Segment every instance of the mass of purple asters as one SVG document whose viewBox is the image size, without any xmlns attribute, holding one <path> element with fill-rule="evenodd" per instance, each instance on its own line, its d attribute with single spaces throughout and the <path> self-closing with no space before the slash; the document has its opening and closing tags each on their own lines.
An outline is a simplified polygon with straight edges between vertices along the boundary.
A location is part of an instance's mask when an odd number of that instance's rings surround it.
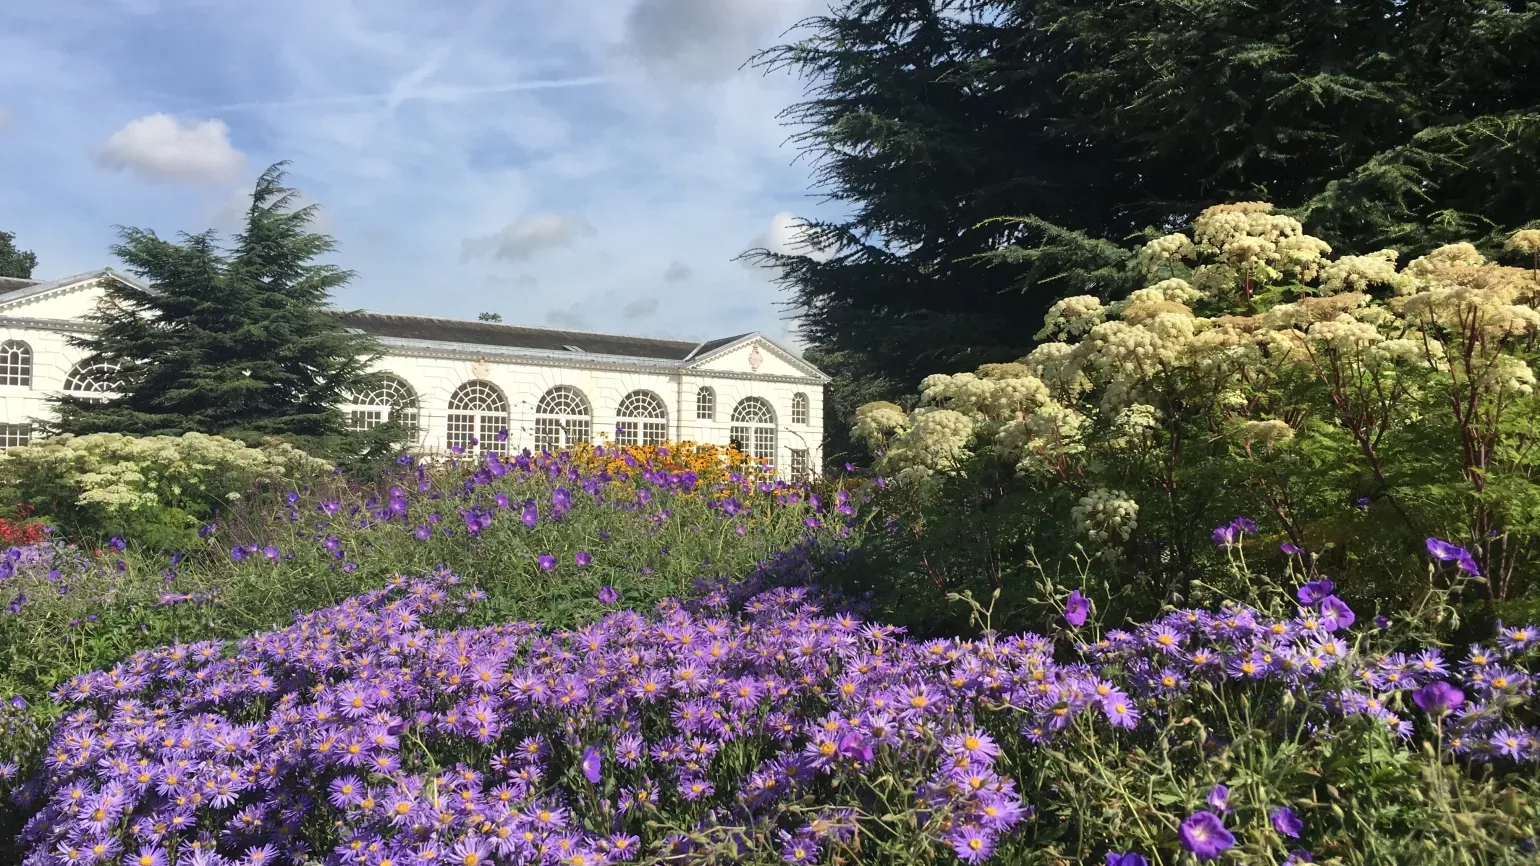
<svg viewBox="0 0 1540 866">
<path fill-rule="evenodd" d="M 1431 647 L 1416 654 L 1360 655 L 1346 633 L 1352 614 L 1321 584 L 1288 616 L 1241 607 L 1179 611 L 1078 645 L 1080 658 L 1060 662 L 1052 639 L 1032 634 L 920 641 L 817 603 L 807 589 L 778 589 L 746 599 L 736 615 L 711 598 L 688 607 L 664 601 L 651 616 L 623 610 L 580 630 L 551 634 L 527 623 L 441 631 L 424 626 L 425 618 L 476 594 L 454 575 L 441 574 L 371 592 L 230 647 L 211 642 L 140 652 L 115 668 L 74 677 L 53 696 L 65 708 L 40 775 L 25 790 L 24 861 L 32 866 L 190 858 L 200 864 L 330 863 L 428 866 L 448 859 L 589 866 L 628 860 L 642 850 L 682 863 L 767 857 L 798 863 L 859 860 L 862 841 L 893 830 L 866 824 L 894 810 L 913 815 L 911 844 L 983 862 L 1034 812 L 1001 769 L 1000 755 L 1097 727 L 1114 736 L 1189 713 L 1196 685 L 1261 692 L 1266 683 L 1282 684 L 1308 711 L 1317 737 L 1336 725 L 1378 724 L 1409 738 L 1420 710 L 1455 752 L 1488 761 L 1533 761 L 1536 733 L 1515 721 L 1534 686 L 1519 664 L 1536 647 L 1533 627 L 1505 629 L 1494 647 L 1477 646 L 1456 666 Z M 1210 798 L 1211 809 L 1184 821 L 1181 842 L 1201 858 L 1236 844 L 1223 822 L 1228 797 Z M 1278 810 L 1271 819 L 1277 832 L 1300 831 L 1298 817 Z M 901 795 L 871 787 L 881 778 L 909 780 Z"/>
<path fill-rule="evenodd" d="M 754 598 L 737 618 L 695 613 L 665 602 L 652 617 L 622 610 L 584 629 L 549 635 L 529 623 L 435 632 L 422 620 L 463 592 L 463 585 L 441 575 L 365 594 L 229 648 L 210 642 L 141 652 L 117 668 L 75 677 L 55 694 L 67 710 L 50 746 L 22 842 L 29 865 L 157 860 L 250 866 L 318 859 L 371 866 L 478 862 L 596 864 L 629 860 L 644 847 L 682 862 L 719 855 L 723 845 L 807 864 L 860 844 L 858 825 L 879 803 L 869 780 L 881 776 L 911 780 L 903 807 L 914 814 L 919 842 L 977 863 L 1030 815 L 1012 780 L 995 772 L 1000 745 L 974 715 L 984 699 L 1008 695 L 1011 685 L 984 670 L 986 655 L 1018 672 L 1046 663 L 1043 640 L 1026 636 L 991 649 L 971 642 L 907 642 L 897 629 L 818 609 L 806 591 L 782 589 Z"/>
</svg>

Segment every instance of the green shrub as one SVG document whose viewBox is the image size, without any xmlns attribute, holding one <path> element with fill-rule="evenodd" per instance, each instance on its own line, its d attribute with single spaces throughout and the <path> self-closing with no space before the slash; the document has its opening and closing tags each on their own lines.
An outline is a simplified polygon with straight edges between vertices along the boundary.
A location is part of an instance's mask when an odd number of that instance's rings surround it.
<svg viewBox="0 0 1540 866">
<path fill-rule="evenodd" d="M 196 528 L 255 490 L 258 483 L 303 483 L 322 475 L 330 466 L 282 442 L 255 447 L 220 437 L 190 432 L 181 436 L 132 437 L 116 433 L 52 437 L 0 454 L 0 485 L 14 501 L 28 506 L 38 515 L 84 543 L 102 543 L 112 536 L 133 537 L 140 546 L 165 551 L 187 548 L 196 538 Z"/>
</svg>

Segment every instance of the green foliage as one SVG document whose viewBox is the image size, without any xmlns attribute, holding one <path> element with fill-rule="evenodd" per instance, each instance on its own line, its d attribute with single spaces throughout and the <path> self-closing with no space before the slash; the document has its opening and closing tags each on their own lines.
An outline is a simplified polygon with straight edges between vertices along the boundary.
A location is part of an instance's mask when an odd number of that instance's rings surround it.
<svg viewBox="0 0 1540 866">
<path fill-rule="evenodd" d="M 37 258 L 34 252 L 16 248 L 14 244 L 15 233 L 0 231 L 0 277 L 8 277 L 30 279 L 37 263 Z"/>
<path fill-rule="evenodd" d="M 335 248 L 332 239 L 309 231 L 316 206 L 290 209 L 297 193 L 283 186 L 282 164 L 269 168 L 257 182 L 244 227 L 228 253 L 218 249 L 213 232 L 187 236 L 173 244 L 144 229 L 124 228 L 114 252 L 151 287 L 145 291 L 117 281 L 109 283 L 101 310 L 91 317 L 101 330 L 73 342 L 90 353 L 89 362 L 115 364 L 117 396 L 104 400 L 64 396 L 56 400 L 59 417 L 52 430 L 71 433 L 113 432 L 146 435 L 204 432 L 256 441 L 265 436 L 279 436 L 332 454 L 355 450 L 337 406 L 349 392 L 369 383 L 367 369 L 379 354 L 371 339 L 350 333 L 325 307 L 330 294 L 349 279 L 350 273 L 314 260 Z"/>
<path fill-rule="evenodd" d="M 801 310 L 803 333 L 822 351 L 846 354 L 845 369 L 876 386 L 887 380 L 908 388 L 929 372 L 955 372 L 1021 356 L 1034 344 L 1020 323 L 1036 321 L 1056 298 L 1083 293 L 1113 300 L 1131 288 L 1117 247 L 1129 239 L 1184 225 L 1212 201 L 1266 199 L 1306 220 L 1340 253 L 1368 253 L 1391 244 L 1411 257 L 1464 238 L 1488 253 L 1540 211 L 1540 77 L 1540 15 L 1530 3 L 1483 0 L 1244 3 L 1222 0 L 1164 3 L 1116 0 L 841 0 L 788 43 L 759 56 L 761 69 L 792 72 L 807 83 L 807 98 L 783 113 L 817 167 L 817 185 L 850 216 L 811 226 L 811 237 L 828 259 L 757 251 L 756 260 L 774 267 Z"/>
<path fill-rule="evenodd" d="M 140 438 L 110 433 L 52 437 L 0 454 L 0 489 L 69 537 L 96 546 L 115 536 L 134 539 L 136 544 L 155 553 L 188 548 L 197 542 L 197 527 L 221 515 L 233 503 L 259 492 L 262 484 L 305 484 L 331 467 L 284 443 L 274 442 L 258 449 L 227 439 L 197 433 Z"/>
</svg>

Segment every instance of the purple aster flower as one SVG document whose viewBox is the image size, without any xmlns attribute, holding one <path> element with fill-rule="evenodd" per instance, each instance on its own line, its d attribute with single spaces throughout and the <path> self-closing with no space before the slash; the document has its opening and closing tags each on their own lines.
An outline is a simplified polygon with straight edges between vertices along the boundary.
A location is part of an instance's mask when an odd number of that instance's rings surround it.
<svg viewBox="0 0 1540 866">
<path fill-rule="evenodd" d="M 592 784 L 598 784 L 601 778 L 602 761 L 599 753 L 594 747 L 588 747 L 583 753 L 581 761 L 581 768 L 585 778 Z"/>
<path fill-rule="evenodd" d="M 554 570 L 556 566 L 556 560 L 553 554 L 542 554 L 537 559 L 540 570 L 548 572 Z"/>
<path fill-rule="evenodd" d="M 1278 833 L 1291 838 L 1298 838 L 1303 828 L 1303 824 L 1301 820 L 1291 807 L 1281 806 L 1270 811 L 1270 820 L 1273 827 Z"/>
<path fill-rule="evenodd" d="M 592 563 L 592 557 L 587 551 L 580 551 L 575 554 L 575 564 L 579 567 L 586 567 Z"/>
<path fill-rule="evenodd" d="M 1177 831 L 1182 847 L 1191 852 L 1200 860 L 1214 860 L 1224 851 L 1233 847 L 1236 842 L 1235 837 L 1226 829 L 1218 816 L 1208 811 L 1198 811 L 1182 822 Z"/>
<path fill-rule="evenodd" d="M 1298 589 L 1296 595 L 1300 603 L 1307 606 L 1313 606 L 1319 603 L 1333 592 L 1335 586 L 1331 580 L 1324 578 L 1304 584 Z"/>
<path fill-rule="evenodd" d="M 1073 590 L 1066 601 L 1065 618 L 1070 625 L 1077 628 L 1083 626 L 1091 609 L 1090 601 L 1078 590 Z"/>
<path fill-rule="evenodd" d="M 977 827 L 965 825 L 951 834 L 948 840 L 960 859 L 967 863 L 978 863 L 989 858 L 994 851 L 994 840 L 992 835 Z"/>
<path fill-rule="evenodd" d="M 1512 728 L 1505 728 L 1493 734 L 1489 739 L 1490 744 L 1501 756 L 1520 761 L 1527 759 L 1529 749 L 1529 737 L 1524 731 Z"/>
<path fill-rule="evenodd" d="M 621 596 L 619 592 L 611 586 L 607 585 L 600 589 L 597 595 L 597 599 L 604 605 L 612 605 L 618 602 Z"/>
<path fill-rule="evenodd" d="M 1523 652 L 1540 641 L 1540 628 L 1532 624 L 1523 626 L 1499 629 L 1498 643 L 1506 652 L 1515 653 Z"/>
<path fill-rule="evenodd" d="M 1105 856 L 1105 866 L 1149 866 L 1147 859 L 1140 854 L 1132 852 L 1118 853 L 1108 851 Z"/>
<path fill-rule="evenodd" d="M 1465 696 L 1462 691 L 1446 682 L 1439 681 L 1427 684 L 1413 693 L 1413 699 L 1417 706 L 1430 715 L 1441 716 L 1464 704 Z"/>
</svg>

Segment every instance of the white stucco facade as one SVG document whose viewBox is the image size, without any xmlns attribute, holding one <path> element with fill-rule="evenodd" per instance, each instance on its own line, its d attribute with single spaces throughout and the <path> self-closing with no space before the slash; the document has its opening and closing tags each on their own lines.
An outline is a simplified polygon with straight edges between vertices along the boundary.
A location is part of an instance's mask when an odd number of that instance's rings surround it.
<svg viewBox="0 0 1540 866">
<path fill-rule="evenodd" d="M 396 378 L 389 395 L 362 395 L 343 409 L 358 427 L 376 423 L 388 414 L 416 420 L 418 450 L 437 452 L 477 434 L 481 447 L 513 452 L 561 441 L 691 441 L 724 445 L 737 441 L 746 451 L 769 458 L 784 475 L 816 472 L 821 463 L 824 374 L 763 334 L 753 333 L 699 344 L 409 316 L 357 313 L 344 315 L 350 326 L 374 335 L 385 351 L 377 369 Z M 66 391 L 84 394 L 101 383 L 79 367 L 88 352 L 68 345 L 69 336 L 89 337 L 91 326 L 82 319 L 96 307 L 106 280 L 132 281 L 128 276 L 106 269 L 44 284 L 0 279 L 0 448 L 25 443 L 35 420 L 51 415 L 48 398 Z M 497 441 L 496 429 L 508 429 L 507 443 Z"/>
</svg>

